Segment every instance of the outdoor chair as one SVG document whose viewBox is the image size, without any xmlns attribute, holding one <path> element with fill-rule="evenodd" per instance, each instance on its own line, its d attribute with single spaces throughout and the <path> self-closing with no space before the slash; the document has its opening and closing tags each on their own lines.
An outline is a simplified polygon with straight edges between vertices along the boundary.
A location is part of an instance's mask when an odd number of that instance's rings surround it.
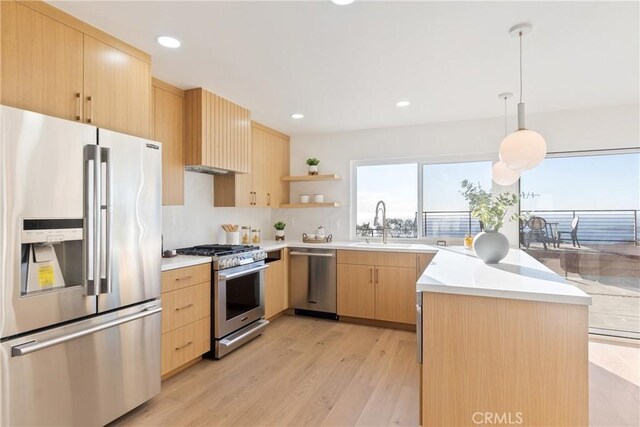
<svg viewBox="0 0 640 427">
<path fill-rule="evenodd" d="M 571 223 L 571 231 L 569 232 L 573 247 L 576 247 L 581 248 L 577 235 L 579 222 L 580 218 L 577 216 L 575 217 L 574 217 Z M 567 231 L 561 232 L 563 231 L 558 231 L 558 248 L 561 242 L 562 244 L 562 234 L 567 234 Z"/>
<path fill-rule="evenodd" d="M 545 219 L 541 217 L 534 216 L 528 220 L 527 224 L 529 228 L 525 235 L 526 237 L 526 245 L 527 249 L 529 248 L 531 243 L 536 242 L 542 243 L 545 250 L 547 249 L 547 243 L 549 242 L 549 238 L 547 234 L 547 223 Z"/>
</svg>

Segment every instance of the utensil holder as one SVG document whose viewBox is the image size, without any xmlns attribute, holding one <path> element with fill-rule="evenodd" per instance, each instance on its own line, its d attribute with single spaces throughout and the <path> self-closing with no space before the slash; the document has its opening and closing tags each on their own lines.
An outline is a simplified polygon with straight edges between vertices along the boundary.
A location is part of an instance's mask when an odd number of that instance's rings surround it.
<svg viewBox="0 0 640 427">
<path fill-rule="evenodd" d="M 236 232 L 226 232 L 226 244 L 235 245 L 241 244 L 240 243 L 240 235 L 239 231 L 234 231 Z"/>
</svg>

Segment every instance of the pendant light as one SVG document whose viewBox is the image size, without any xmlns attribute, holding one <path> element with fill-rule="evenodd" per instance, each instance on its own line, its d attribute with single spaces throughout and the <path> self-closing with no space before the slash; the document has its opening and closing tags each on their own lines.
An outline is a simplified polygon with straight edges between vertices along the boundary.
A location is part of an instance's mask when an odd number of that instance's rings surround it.
<svg viewBox="0 0 640 427">
<path fill-rule="evenodd" d="M 510 35 L 519 37 L 520 47 L 520 101 L 518 105 L 518 130 L 505 137 L 500 146 L 500 160 L 509 168 L 518 171 L 522 171 L 532 169 L 541 163 L 544 159 L 546 155 L 546 143 L 543 137 L 536 132 L 525 128 L 525 107 L 522 98 L 522 44 L 523 36 L 532 32 L 532 26 L 526 23 L 517 25 L 511 28 Z"/>
<path fill-rule="evenodd" d="M 509 168 L 500 159 L 492 165 L 492 178 L 494 182 L 502 186 L 508 186 L 517 182 L 520 177 L 520 172 Z M 497 96 L 504 101 L 504 126 L 505 138 L 508 132 L 507 127 L 507 99 L 511 98 L 514 95 L 511 93 L 502 93 Z"/>
</svg>

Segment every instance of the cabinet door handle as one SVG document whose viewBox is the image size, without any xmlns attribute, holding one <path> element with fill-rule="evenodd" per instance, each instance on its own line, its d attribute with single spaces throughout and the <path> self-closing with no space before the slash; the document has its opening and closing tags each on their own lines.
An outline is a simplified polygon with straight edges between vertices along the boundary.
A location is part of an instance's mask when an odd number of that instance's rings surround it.
<svg viewBox="0 0 640 427">
<path fill-rule="evenodd" d="M 179 281 L 191 279 L 193 277 L 190 275 L 188 276 L 186 276 L 175 278 L 175 281 Z"/>
<path fill-rule="evenodd" d="M 187 305 L 181 307 L 175 308 L 175 311 L 178 311 L 189 308 L 193 306 L 193 303 L 191 303 Z"/>
<path fill-rule="evenodd" d="M 375 268 L 375 282 L 376 284 L 379 283 L 379 273 L 378 268 Z"/>
<path fill-rule="evenodd" d="M 373 268 L 370 268 L 370 283 L 373 283 Z"/>
<path fill-rule="evenodd" d="M 89 107 L 89 114 L 87 119 L 87 123 L 92 123 L 93 121 L 93 107 L 92 96 L 87 96 L 87 100 Z"/>
<path fill-rule="evenodd" d="M 175 346 L 175 351 L 177 351 L 187 347 L 193 344 L 193 343 L 194 342 L 190 341 L 184 345 L 176 347 Z"/>
<path fill-rule="evenodd" d="M 267 193 L 267 205 L 270 206 L 271 202 L 270 197 L 271 199 L 271 197 L 270 193 Z"/>
<path fill-rule="evenodd" d="M 253 205 L 257 205 L 257 192 L 253 192 Z"/>
<path fill-rule="evenodd" d="M 75 94 L 76 100 L 76 109 L 77 113 L 75 118 L 76 118 L 77 122 L 81 120 L 81 111 L 82 107 L 81 102 L 81 94 L 82 93 L 78 92 Z"/>
</svg>

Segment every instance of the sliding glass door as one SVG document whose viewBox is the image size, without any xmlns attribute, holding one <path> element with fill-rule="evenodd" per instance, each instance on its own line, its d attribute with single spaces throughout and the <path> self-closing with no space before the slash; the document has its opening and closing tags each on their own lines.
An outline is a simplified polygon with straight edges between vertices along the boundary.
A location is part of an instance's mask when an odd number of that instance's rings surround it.
<svg viewBox="0 0 640 427">
<path fill-rule="evenodd" d="M 640 152 L 627 150 L 592 153 L 565 153 L 547 158 L 539 167 L 524 173 L 521 179 L 521 211 L 526 219 L 520 223 L 520 242 L 523 249 L 554 271 L 592 296 L 589 321 L 591 333 L 640 338 L 640 253 L 639 238 L 640 216 Z"/>
</svg>

